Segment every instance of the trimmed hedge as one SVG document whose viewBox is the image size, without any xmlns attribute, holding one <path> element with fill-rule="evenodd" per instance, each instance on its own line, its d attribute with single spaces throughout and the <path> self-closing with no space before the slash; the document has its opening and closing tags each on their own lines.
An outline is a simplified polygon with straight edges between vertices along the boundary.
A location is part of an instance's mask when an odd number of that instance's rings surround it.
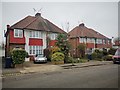
<svg viewBox="0 0 120 90">
<path fill-rule="evenodd" d="M 64 61 L 64 57 L 65 58 L 64 54 L 60 52 L 55 52 L 57 53 L 52 54 L 51 61 Z"/>
</svg>

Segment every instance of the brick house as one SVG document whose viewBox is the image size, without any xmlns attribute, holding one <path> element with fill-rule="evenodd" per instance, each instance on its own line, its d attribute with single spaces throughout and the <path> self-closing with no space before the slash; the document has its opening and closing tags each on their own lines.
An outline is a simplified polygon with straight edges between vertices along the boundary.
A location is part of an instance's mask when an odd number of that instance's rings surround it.
<svg viewBox="0 0 120 90">
<path fill-rule="evenodd" d="M 56 41 L 56 38 L 59 33 L 67 33 L 65 32 L 54 24 L 49 21 L 48 20 L 43 18 L 41 15 L 41 13 L 38 13 L 34 16 L 28 16 L 11 26 L 9 25 L 7 25 L 7 30 L 5 35 L 6 39 L 6 45 L 5 52 L 5 56 L 9 56 L 10 55 L 10 51 L 14 48 L 21 48 L 25 49 L 28 53 L 30 55 L 43 54 L 43 49 L 44 49 L 48 47 L 54 46 Z M 49 37 L 49 41 L 48 43 L 48 39 Z"/>
<path fill-rule="evenodd" d="M 107 49 L 112 47 L 111 39 L 110 39 L 96 31 L 92 29 L 88 28 L 83 24 L 85 23 L 82 23 L 78 26 L 77 26 L 68 33 L 69 37 L 69 40 L 72 46 L 73 51 L 74 50 L 76 58 L 77 57 L 79 57 L 79 52 L 77 48 L 79 44 L 85 44 L 86 46 L 86 52 L 87 54 L 87 50 L 92 50 L 92 52 L 96 49 L 102 49 L 100 50 L 105 49 Z"/>
</svg>

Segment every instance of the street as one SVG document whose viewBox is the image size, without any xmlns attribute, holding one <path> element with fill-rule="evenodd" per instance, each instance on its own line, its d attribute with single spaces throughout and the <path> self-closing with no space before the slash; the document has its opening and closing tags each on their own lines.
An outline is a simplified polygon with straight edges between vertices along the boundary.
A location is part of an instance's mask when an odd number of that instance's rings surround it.
<svg viewBox="0 0 120 90">
<path fill-rule="evenodd" d="M 49 73 L 39 74 L 41 73 L 36 74 L 32 74 L 28 76 L 27 75 L 23 75 L 21 79 L 11 80 L 7 81 L 3 81 L 3 88 L 118 88 L 118 65 L 116 64 L 106 64 L 108 65 L 94 66 L 93 66 L 81 68 L 65 69 L 61 71 Z"/>
</svg>

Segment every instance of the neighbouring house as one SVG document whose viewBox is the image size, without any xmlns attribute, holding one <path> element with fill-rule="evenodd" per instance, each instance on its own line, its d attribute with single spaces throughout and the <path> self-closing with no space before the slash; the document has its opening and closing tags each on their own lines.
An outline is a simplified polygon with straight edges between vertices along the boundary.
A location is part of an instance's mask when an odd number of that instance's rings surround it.
<svg viewBox="0 0 120 90">
<path fill-rule="evenodd" d="M 72 48 L 74 51 L 76 57 L 79 57 L 79 53 L 78 48 L 77 48 L 79 44 L 84 44 L 86 46 L 86 50 L 85 52 L 86 54 L 88 50 L 92 50 L 92 52 L 96 49 L 100 49 L 100 50 L 104 49 L 108 49 L 112 47 L 112 43 L 110 38 L 108 38 L 105 36 L 94 30 L 90 28 L 88 28 L 83 24 L 85 23 L 82 23 L 78 26 L 77 26 L 68 33 L 69 37 L 69 40 L 72 46 Z"/>
<path fill-rule="evenodd" d="M 113 48 L 119 48 L 120 46 L 120 37 L 116 37 L 115 39 L 114 37 L 113 43 L 114 41 Z"/>
<path fill-rule="evenodd" d="M 9 56 L 10 55 L 10 51 L 14 48 L 21 48 L 25 49 L 28 53 L 30 55 L 43 54 L 43 50 L 48 47 L 54 46 L 56 41 L 56 38 L 59 33 L 67 33 L 65 32 L 54 24 L 48 20 L 43 18 L 41 15 L 41 13 L 38 13 L 34 16 L 28 16 L 11 26 L 9 25 L 7 25 L 7 32 L 5 33 L 6 41 L 5 56 Z"/>
</svg>

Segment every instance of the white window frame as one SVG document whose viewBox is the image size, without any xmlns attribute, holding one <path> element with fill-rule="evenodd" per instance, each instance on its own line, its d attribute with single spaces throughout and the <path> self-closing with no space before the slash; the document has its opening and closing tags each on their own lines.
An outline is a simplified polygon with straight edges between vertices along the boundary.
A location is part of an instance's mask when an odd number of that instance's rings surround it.
<svg viewBox="0 0 120 90">
<path fill-rule="evenodd" d="M 43 46 L 29 46 L 29 54 L 32 55 L 43 54 Z"/>
<path fill-rule="evenodd" d="M 29 37 L 32 38 L 42 38 L 42 32 L 40 31 L 30 31 L 29 33 Z"/>
<path fill-rule="evenodd" d="M 108 40 L 108 44 L 110 44 L 110 41 L 112 40 Z"/>
<path fill-rule="evenodd" d="M 23 30 L 19 29 L 14 29 L 14 37 L 19 38 L 23 38 Z M 17 32 L 17 36 L 16 34 Z M 20 36 L 20 34 L 21 34 L 21 35 Z"/>
<path fill-rule="evenodd" d="M 56 39 L 58 35 L 57 33 L 51 33 L 50 32 L 49 37 L 51 40 L 56 40 Z"/>
<path fill-rule="evenodd" d="M 79 40 L 80 43 L 86 43 L 86 38 L 82 37 L 80 37 Z"/>
<path fill-rule="evenodd" d="M 106 44 L 106 40 L 104 38 L 103 40 L 103 44 Z"/>
<path fill-rule="evenodd" d="M 96 42 L 98 44 L 103 44 L 102 39 L 97 39 Z"/>
</svg>

